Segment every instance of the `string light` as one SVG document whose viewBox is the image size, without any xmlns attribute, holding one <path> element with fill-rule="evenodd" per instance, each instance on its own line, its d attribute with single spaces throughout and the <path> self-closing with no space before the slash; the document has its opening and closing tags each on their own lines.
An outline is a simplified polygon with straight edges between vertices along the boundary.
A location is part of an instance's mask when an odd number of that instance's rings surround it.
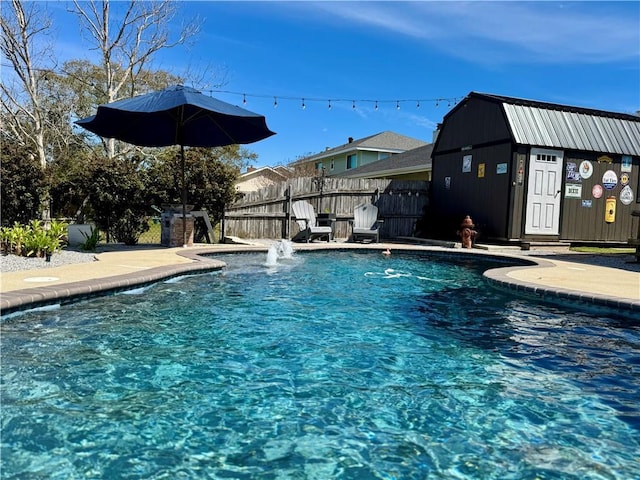
<svg viewBox="0 0 640 480">
<path fill-rule="evenodd" d="M 465 96 L 445 98 L 441 97 L 433 98 L 423 98 L 415 100 L 407 99 L 386 100 L 382 99 L 357 99 L 333 98 L 333 99 L 305 97 L 302 98 L 302 108 L 305 109 L 308 102 L 314 102 L 316 101 L 327 102 L 330 111 L 335 103 L 342 103 L 351 102 L 353 111 L 356 109 L 356 102 L 367 104 L 374 104 L 374 109 L 377 111 L 382 104 L 388 104 L 395 102 L 397 110 L 400 110 L 400 102 L 416 101 L 416 109 L 420 109 L 423 103 L 433 103 L 436 109 L 443 102 L 447 102 L 447 107 L 456 106 Z M 219 93 L 242 96 L 242 105 L 248 105 L 247 97 L 264 98 L 274 98 L 273 108 L 278 108 L 278 98 L 288 100 L 300 100 L 300 97 L 283 96 L 281 95 L 277 96 L 266 94 L 255 94 L 242 92 L 223 90 L 210 90 L 200 89 L 194 87 L 204 93 L 210 94 Z M 63 70 L 34 68 L 37 71 L 54 74 L 67 75 L 69 73 Z M 0 63 L 1 67 L 10 67 L 5 63 Z"/>
<path fill-rule="evenodd" d="M 380 99 L 356 99 L 334 98 L 328 99 L 324 98 L 304 97 L 280 96 L 255 94 L 222 90 L 210 90 L 205 92 L 213 94 L 220 93 L 242 96 L 242 104 L 246 106 L 248 97 L 265 98 L 273 98 L 273 107 L 278 109 L 278 100 L 297 100 L 301 102 L 301 108 L 304 110 L 310 102 L 326 102 L 328 110 L 332 110 L 335 103 L 342 103 L 351 102 L 351 110 L 356 110 L 356 103 L 365 104 L 373 104 L 373 108 L 377 111 L 385 104 L 391 104 L 395 103 L 396 110 L 400 110 L 402 102 L 415 102 L 415 108 L 420 109 L 424 103 L 432 103 L 437 109 L 442 102 L 447 102 L 447 108 L 457 104 L 464 97 L 457 97 L 445 98 L 439 97 L 435 98 L 403 99 L 390 100 Z"/>
</svg>

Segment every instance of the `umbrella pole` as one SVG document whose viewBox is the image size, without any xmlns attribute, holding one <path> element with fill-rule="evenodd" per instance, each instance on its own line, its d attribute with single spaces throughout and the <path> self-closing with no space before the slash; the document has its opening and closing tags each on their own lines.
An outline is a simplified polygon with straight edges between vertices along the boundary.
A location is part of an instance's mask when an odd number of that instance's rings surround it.
<svg viewBox="0 0 640 480">
<path fill-rule="evenodd" d="M 186 219 L 186 208 L 187 196 L 186 191 L 185 168 L 185 162 L 184 145 L 181 145 L 181 162 L 182 184 L 182 209 L 183 243 L 183 247 L 187 247 Z"/>
</svg>

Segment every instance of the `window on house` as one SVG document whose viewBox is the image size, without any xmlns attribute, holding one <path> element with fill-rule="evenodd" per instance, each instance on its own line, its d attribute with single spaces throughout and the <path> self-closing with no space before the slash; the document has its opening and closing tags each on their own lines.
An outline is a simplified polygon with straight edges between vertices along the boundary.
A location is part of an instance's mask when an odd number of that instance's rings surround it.
<svg viewBox="0 0 640 480">
<path fill-rule="evenodd" d="M 381 160 L 385 159 L 390 157 L 391 154 L 387 152 L 379 152 L 378 155 L 378 159 Z"/>
<path fill-rule="evenodd" d="M 330 165 L 330 170 L 333 171 L 335 166 L 334 161 L 335 160 L 331 160 Z"/>
<path fill-rule="evenodd" d="M 319 162 L 315 163 L 315 169 L 318 171 L 322 171 L 323 169 L 323 164 L 322 162 Z"/>
<path fill-rule="evenodd" d="M 349 169 L 356 168 L 357 164 L 357 159 L 355 154 L 352 154 L 347 156 L 347 161 L 346 168 Z"/>
</svg>

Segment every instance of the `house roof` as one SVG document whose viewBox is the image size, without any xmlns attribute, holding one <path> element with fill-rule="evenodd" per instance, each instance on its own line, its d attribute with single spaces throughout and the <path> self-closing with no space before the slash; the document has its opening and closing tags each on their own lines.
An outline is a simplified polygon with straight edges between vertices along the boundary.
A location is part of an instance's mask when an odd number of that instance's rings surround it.
<svg viewBox="0 0 640 480">
<path fill-rule="evenodd" d="M 341 174 L 341 176 L 356 178 L 363 178 L 374 174 L 377 176 L 387 174 L 392 174 L 396 175 L 406 173 L 412 173 L 418 171 L 425 171 L 430 169 L 432 164 L 431 155 L 434 145 L 430 143 L 408 151 L 391 156 L 385 159 L 370 163 L 352 170 L 345 174 Z"/>
<path fill-rule="evenodd" d="M 640 116 L 535 101 L 496 95 L 471 92 L 467 98 L 478 98 L 501 103 L 514 140 L 518 144 L 586 151 L 602 152 L 640 156 Z M 462 106 L 464 101 L 455 108 Z"/>
<path fill-rule="evenodd" d="M 272 167 L 266 166 L 260 168 L 248 171 L 244 173 L 239 176 L 239 181 L 243 181 L 251 178 L 267 174 L 273 174 L 276 176 L 282 177 L 283 180 L 287 177 L 285 173 L 287 170 L 283 167 Z"/>
<path fill-rule="evenodd" d="M 380 133 L 352 141 L 333 148 L 329 148 L 324 151 L 301 159 L 292 164 L 300 164 L 319 160 L 343 153 L 356 150 L 375 151 L 393 153 L 401 153 L 427 144 L 424 141 L 389 131 L 385 131 Z"/>
</svg>

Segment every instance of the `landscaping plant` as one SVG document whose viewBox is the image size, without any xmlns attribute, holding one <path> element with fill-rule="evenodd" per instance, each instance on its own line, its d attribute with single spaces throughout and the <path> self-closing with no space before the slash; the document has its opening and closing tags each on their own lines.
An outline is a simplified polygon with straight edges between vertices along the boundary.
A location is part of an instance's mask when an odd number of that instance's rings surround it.
<svg viewBox="0 0 640 480">
<path fill-rule="evenodd" d="M 96 248 L 101 239 L 101 235 L 98 228 L 90 228 L 90 234 L 87 234 L 83 231 L 82 234 L 85 238 L 85 242 L 81 245 L 81 249 L 85 251 L 95 251 Z"/>
<path fill-rule="evenodd" d="M 23 225 L 16 222 L 12 227 L 3 227 L 0 231 L 0 240 L 2 244 L 2 250 L 4 254 L 13 254 L 21 256 L 31 256 L 42 257 L 60 250 L 65 242 L 67 224 L 63 222 L 53 220 L 48 227 L 40 220 L 33 220 L 27 225 Z"/>
</svg>

